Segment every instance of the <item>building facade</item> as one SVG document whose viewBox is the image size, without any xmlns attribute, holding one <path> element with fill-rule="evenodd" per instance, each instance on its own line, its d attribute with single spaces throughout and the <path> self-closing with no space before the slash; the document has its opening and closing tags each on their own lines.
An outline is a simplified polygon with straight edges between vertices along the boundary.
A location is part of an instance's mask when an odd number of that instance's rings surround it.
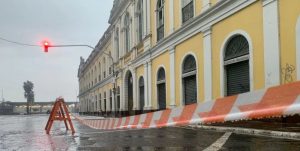
<svg viewBox="0 0 300 151">
<path fill-rule="evenodd" d="M 109 21 L 110 26 L 104 34 L 87 60 L 81 59 L 78 75 L 80 91 L 79 95 L 80 103 L 80 112 L 107 115 L 131 115 L 213 100 L 220 97 L 228 96 L 300 80 L 300 0 L 295 0 L 114 0 Z"/>
</svg>

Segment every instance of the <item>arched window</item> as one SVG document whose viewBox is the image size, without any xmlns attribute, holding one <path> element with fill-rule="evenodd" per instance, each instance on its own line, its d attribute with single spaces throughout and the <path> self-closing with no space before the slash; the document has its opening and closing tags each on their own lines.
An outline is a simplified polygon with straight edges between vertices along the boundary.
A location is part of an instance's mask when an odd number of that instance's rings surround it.
<svg viewBox="0 0 300 151">
<path fill-rule="evenodd" d="M 117 89 L 117 94 L 116 92 L 117 96 L 117 104 L 116 104 L 118 112 L 120 109 L 120 86 L 118 86 Z"/>
<path fill-rule="evenodd" d="M 98 67 L 99 65 L 99 73 L 98 80 L 100 83 L 101 79 L 101 71 L 102 73 L 101 68 L 101 64 L 100 61 Z"/>
<path fill-rule="evenodd" d="M 158 71 L 157 76 L 157 90 L 158 104 L 158 108 L 159 110 L 163 110 L 166 109 L 166 87 L 165 70 L 162 68 L 161 67 Z"/>
<path fill-rule="evenodd" d="M 145 101 L 144 97 L 145 99 L 144 90 L 144 78 L 142 77 L 140 77 L 139 82 L 139 96 L 140 106 L 140 110 L 143 110 L 144 106 L 144 99 Z"/>
<path fill-rule="evenodd" d="M 112 73 L 112 65 L 113 63 L 111 59 L 110 58 L 108 62 L 109 68 L 109 75 L 113 74 Z M 113 56 L 111 55 L 111 51 L 108 52 L 109 56 Z"/>
<path fill-rule="evenodd" d="M 138 25 L 138 41 L 141 42 L 143 37 L 143 12 L 144 14 L 143 9 L 143 0 L 139 0 L 137 5 L 137 9 Z"/>
<path fill-rule="evenodd" d="M 157 3 L 157 11 L 156 9 L 157 13 L 157 41 L 159 41 L 164 38 L 164 0 L 158 0 Z"/>
<path fill-rule="evenodd" d="M 119 28 L 116 28 L 115 35 L 115 45 L 116 59 L 119 59 Z"/>
<path fill-rule="evenodd" d="M 95 97 L 95 111 L 98 111 L 98 99 L 96 94 Z"/>
<path fill-rule="evenodd" d="M 226 95 L 229 96 L 250 91 L 250 86 L 249 65 L 249 44 L 247 40 L 244 36 L 240 35 L 235 35 L 237 36 L 232 37 L 227 44 L 225 51 L 224 62 L 225 67 Z"/>
<path fill-rule="evenodd" d="M 190 19 L 194 17 L 194 4 L 193 0 L 181 0 L 182 4 L 182 23 L 184 23 Z"/>
<path fill-rule="evenodd" d="M 130 20 L 129 13 L 127 12 L 124 19 L 124 32 L 125 48 L 126 50 L 124 51 L 129 52 L 130 48 Z"/>
<path fill-rule="evenodd" d="M 91 75 L 91 82 L 92 80 L 91 84 L 92 82 L 91 86 L 93 87 L 94 83 L 93 79 L 93 75 L 94 73 L 92 68 Z"/>
<path fill-rule="evenodd" d="M 99 108 L 101 112 L 102 110 L 102 105 L 101 102 L 102 104 L 101 99 L 101 92 L 99 95 Z"/>
<path fill-rule="evenodd" d="M 103 77 L 105 80 L 106 76 L 106 61 L 104 56 L 103 61 Z"/>
<path fill-rule="evenodd" d="M 126 95 L 125 99 L 127 104 L 128 114 L 130 115 L 134 115 L 133 106 L 133 80 L 132 73 L 129 71 L 127 71 L 125 78 L 126 82 L 125 80 L 125 88 L 126 86 L 125 91 Z"/>
<path fill-rule="evenodd" d="M 192 104 L 197 102 L 197 75 L 197 65 L 194 56 L 190 55 L 187 55 L 183 62 L 182 78 L 183 86 L 183 97 L 185 105 L 187 105 Z"/>
</svg>

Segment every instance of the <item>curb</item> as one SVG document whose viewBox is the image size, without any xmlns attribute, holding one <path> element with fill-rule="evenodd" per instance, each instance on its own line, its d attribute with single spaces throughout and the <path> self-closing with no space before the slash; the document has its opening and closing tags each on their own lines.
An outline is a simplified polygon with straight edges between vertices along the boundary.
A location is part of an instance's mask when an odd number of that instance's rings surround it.
<svg viewBox="0 0 300 151">
<path fill-rule="evenodd" d="M 249 128 L 230 127 L 214 126 L 196 125 L 195 125 L 190 125 L 186 127 L 194 128 L 198 128 L 206 130 L 213 130 L 223 132 L 230 132 L 240 134 L 252 135 L 259 136 L 271 137 L 282 138 L 287 139 L 300 140 L 300 133 L 294 132 L 284 132 L 280 131 L 264 130 Z"/>
</svg>

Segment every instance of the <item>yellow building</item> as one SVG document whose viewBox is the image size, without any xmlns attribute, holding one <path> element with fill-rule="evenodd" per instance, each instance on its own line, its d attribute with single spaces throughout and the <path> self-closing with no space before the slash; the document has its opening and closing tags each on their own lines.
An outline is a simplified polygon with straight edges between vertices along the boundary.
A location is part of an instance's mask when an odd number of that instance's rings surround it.
<svg viewBox="0 0 300 151">
<path fill-rule="evenodd" d="M 108 114 L 117 113 L 124 115 L 131 115 L 200 102 L 211 101 L 219 97 L 228 96 L 300 80 L 300 0 L 295 0 L 115 0 L 109 21 L 110 26 L 104 34 L 94 50 L 86 61 L 81 59 L 78 75 L 80 88 L 80 93 L 79 97 L 81 106 L 80 111 L 84 113 Z"/>
</svg>

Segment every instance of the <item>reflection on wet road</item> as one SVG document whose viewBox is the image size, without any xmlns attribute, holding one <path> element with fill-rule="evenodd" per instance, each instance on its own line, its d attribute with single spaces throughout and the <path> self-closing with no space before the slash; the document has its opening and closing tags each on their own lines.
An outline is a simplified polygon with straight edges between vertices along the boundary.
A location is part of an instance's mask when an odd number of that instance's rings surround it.
<svg viewBox="0 0 300 151">
<path fill-rule="evenodd" d="M 172 151 L 181 150 L 202 150 L 206 149 L 213 150 L 267 150 L 300 150 L 300 141 L 294 140 L 288 140 L 263 137 L 232 134 L 226 134 L 222 132 L 209 131 L 205 130 L 197 130 L 181 128 L 169 128 L 142 130 L 137 130 L 127 131 L 123 130 L 117 131 L 101 131 L 92 129 L 73 121 L 75 127 L 76 133 L 73 137 L 70 132 L 66 132 L 62 122 L 55 122 L 50 135 L 46 135 L 44 129 L 48 116 L 44 115 L 34 115 L 30 116 L 0 116 L 0 150 L 22 150 L 29 151 L 52 150 L 118 150 L 123 151 L 132 150 L 141 151 L 139 150 L 151 151 L 168 150 Z"/>
</svg>

